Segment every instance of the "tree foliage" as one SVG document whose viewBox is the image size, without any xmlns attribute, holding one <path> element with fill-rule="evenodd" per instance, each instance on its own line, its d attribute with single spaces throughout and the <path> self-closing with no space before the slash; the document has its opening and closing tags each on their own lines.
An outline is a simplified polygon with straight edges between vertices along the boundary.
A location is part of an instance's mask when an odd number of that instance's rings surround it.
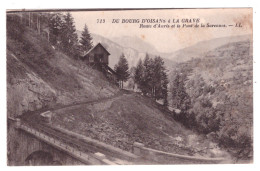
<svg viewBox="0 0 260 171">
<path fill-rule="evenodd" d="M 84 25 L 84 29 L 81 35 L 80 43 L 81 45 L 80 44 L 81 50 L 82 52 L 86 52 L 90 50 L 93 46 L 92 38 L 88 30 L 88 28 L 86 24 Z"/>
<path fill-rule="evenodd" d="M 68 11 L 64 17 L 64 22 L 62 26 L 62 32 L 61 43 L 63 51 L 69 55 L 76 57 L 79 55 L 79 50 L 78 37 L 76 31 L 75 25 L 74 24 L 74 20 L 70 13 Z"/>
<path fill-rule="evenodd" d="M 131 67 L 129 73 L 130 75 L 128 81 L 128 88 L 135 90 L 135 80 L 134 76 L 135 78 L 136 67 Z"/>
<path fill-rule="evenodd" d="M 69 56 L 77 58 L 80 56 L 82 51 L 86 51 L 90 49 L 93 45 L 91 36 L 89 32 L 86 24 L 85 24 L 80 41 L 78 41 L 78 36 L 76 32 L 76 28 L 74 23 L 74 19 L 69 12 L 65 14 L 56 12 L 36 12 L 38 13 L 32 12 L 22 12 L 21 15 L 13 14 L 8 14 L 7 20 L 11 21 L 11 20 L 16 22 L 9 22 L 12 24 L 6 26 L 8 27 L 7 33 L 11 36 L 16 37 L 16 39 L 20 39 L 23 35 L 22 32 L 26 29 L 27 25 L 30 29 L 36 30 L 38 34 L 48 39 L 49 42 L 56 48 L 63 51 Z M 12 29 L 14 33 L 10 34 Z M 11 25 L 14 23 L 16 25 Z"/>
<path fill-rule="evenodd" d="M 166 107 L 168 104 L 168 98 L 167 100 L 168 94 L 168 83 L 169 83 L 167 74 L 163 59 L 159 56 L 154 58 L 154 59 L 150 58 L 148 54 L 147 53 L 144 62 L 140 59 L 136 67 L 134 78 L 136 83 L 138 87 L 144 95 L 148 95 L 156 100 L 163 100 L 163 103 Z"/>
<path fill-rule="evenodd" d="M 173 78 L 172 84 L 171 88 L 172 94 L 173 103 L 172 103 L 174 107 L 181 110 L 182 111 L 187 111 L 190 107 L 190 98 L 188 94 L 187 95 L 184 82 L 185 80 L 185 76 L 181 73 L 176 73 L 175 78 Z"/>
<path fill-rule="evenodd" d="M 165 68 L 163 59 L 159 56 L 158 56 L 154 58 L 153 63 L 153 77 L 152 82 L 153 86 L 152 87 L 152 91 L 153 97 L 157 100 L 163 99 L 165 107 L 166 106 L 168 106 L 168 98 L 167 100 L 168 94 L 168 83 L 169 83 L 167 74 L 166 73 L 166 68 Z"/>
<path fill-rule="evenodd" d="M 125 54 L 122 54 L 119 59 L 118 64 L 115 65 L 114 69 L 118 76 L 118 79 L 120 88 L 123 88 L 123 82 L 127 81 L 130 75 L 129 70 L 128 62 L 124 55 Z"/>
<path fill-rule="evenodd" d="M 49 20 L 49 26 L 50 38 L 50 42 L 54 45 L 60 46 L 59 45 L 61 41 L 63 24 L 62 18 L 63 18 L 62 14 L 58 13 L 54 13 L 54 15 L 53 13 Z"/>
<path fill-rule="evenodd" d="M 144 69 L 142 60 L 140 59 L 138 62 L 137 66 L 136 67 L 135 74 L 134 72 L 134 76 L 135 84 L 136 82 L 138 88 L 143 92 L 145 88 L 143 77 L 144 77 Z"/>
<path fill-rule="evenodd" d="M 253 120 L 252 115 L 253 111 L 252 80 L 252 56 L 248 56 L 249 52 L 248 42 L 244 42 L 242 43 L 234 43 L 228 48 L 233 49 L 228 51 L 224 48 L 214 52 L 214 57 L 201 59 L 197 59 L 176 65 L 176 67 L 171 76 L 171 102 L 172 106 L 182 111 L 178 114 L 174 114 L 175 119 L 181 121 L 185 126 L 204 134 L 215 134 L 215 140 L 219 142 L 219 145 L 229 150 L 229 152 L 238 158 L 250 158 L 252 155 L 252 124 Z M 223 54 L 228 54 L 228 57 L 223 58 Z M 230 56 L 237 56 L 235 58 L 231 58 Z"/>
</svg>

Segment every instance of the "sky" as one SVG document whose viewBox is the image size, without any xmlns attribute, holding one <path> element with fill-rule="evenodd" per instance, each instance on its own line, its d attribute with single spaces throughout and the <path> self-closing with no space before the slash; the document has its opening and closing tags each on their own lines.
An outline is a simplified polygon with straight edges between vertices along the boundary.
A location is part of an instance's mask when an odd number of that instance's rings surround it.
<svg viewBox="0 0 260 171">
<path fill-rule="evenodd" d="M 239 8 L 235 9 L 181 9 L 159 10 L 131 10 L 109 11 L 83 11 L 71 12 L 74 19 L 77 30 L 83 30 L 85 24 L 87 24 L 90 33 L 94 33 L 110 39 L 114 37 L 129 36 L 135 36 L 140 38 L 154 46 L 159 52 L 169 53 L 195 44 L 201 41 L 222 37 L 235 36 L 248 34 L 252 34 L 252 9 L 248 8 Z M 199 25 L 202 23 L 234 25 L 232 27 L 220 28 L 178 28 L 139 28 L 140 23 L 122 23 L 122 19 L 163 19 L 167 22 L 168 20 L 179 19 L 180 23 L 178 23 L 182 26 L 182 19 L 199 19 Z M 120 19 L 120 23 L 112 23 L 112 19 Z M 105 23 L 98 23 L 96 22 L 101 19 L 105 19 Z M 242 27 L 233 27 L 237 23 L 241 23 Z M 189 22 L 184 24 L 190 24 Z"/>
</svg>

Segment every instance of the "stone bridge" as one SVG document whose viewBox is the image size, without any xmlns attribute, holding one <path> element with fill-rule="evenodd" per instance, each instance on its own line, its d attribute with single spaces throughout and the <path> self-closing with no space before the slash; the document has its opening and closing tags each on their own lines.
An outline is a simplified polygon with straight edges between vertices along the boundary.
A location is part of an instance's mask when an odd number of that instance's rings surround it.
<svg viewBox="0 0 260 171">
<path fill-rule="evenodd" d="M 135 155 L 105 144 L 95 142 L 95 140 L 89 141 L 82 139 L 73 135 L 68 135 L 67 132 L 57 132 L 62 130 L 51 131 L 48 129 L 45 131 L 33 127 L 24 122 L 19 119 L 8 118 L 8 158 L 9 162 L 8 165 L 109 165 L 132 164 L 138 157 Z"/>
<path fill-rule="evenodd" d="M 190 156 L 168 153 L 144 147 L 144 145 L 139 143 L 134 143 L 132 146 L 132 153 L 120 149 L 104 143 L 64 129 L 50 125 L 43 126 L 39 123 L 33 125 L 19 119 L 8 118 L 8 165 L 118 165 L 141 164 L 180 164 L 225 163 L 228 161 L 223 158 L 209 158 Z"/>
</svg>

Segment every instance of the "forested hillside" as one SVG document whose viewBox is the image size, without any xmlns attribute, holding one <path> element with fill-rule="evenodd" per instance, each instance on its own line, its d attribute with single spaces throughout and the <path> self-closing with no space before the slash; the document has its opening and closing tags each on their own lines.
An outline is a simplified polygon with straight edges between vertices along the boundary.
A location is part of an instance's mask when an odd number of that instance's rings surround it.
<svg viewBox="0 0 260 171">
<path fill-rule="evenodd" d="M 28 27 L 24 21 L 16 14 L 7 16 L 7 90 L 8 116 L 16 116 L 28 111 L 32 111 L 43 108 L 49 108 L 56 105 L 62 105 L 74 103 L 81 101 L 88 101 L 100 98 L 108 97 L 113 95 L 120 90 L 114 84 L 110 83 L 102 73 L 87 67 L 85 63 L 80 60 L 77 60 L 71 56 L 67 55 L 61 50 L 52 46 L 46 37 L 45 37 L 32 27 Z"/>
<path fill-rule="evenodd" d="M 171 117 L 169 113 L 165 113 L 164 107 L 168 105 L 167 100 L 167 90 L 168 80 L 163 59 L 159 56 L 152 58 L 147 54 L 143 62 L 139 62 L 137 68 L 137 84 L 144 95 L 128 91 L 121 90 L 102 73 L 89 67 L 84 61 L 76 56 L 83 49 L 85 52 L 90 46 L 81 47 L 76 40 L 72 19 L 69 19 L 70 14 L 66 14 L 65 19 L 62 23 L 58 14 L 52 16 L 36 14 L 30 23 L 16 14 L 13 15 L 7 15 L 7 101 L 8 107 L 7 111 L 8 117 L 19 118 L 32 122 L 38 123 L 41 111 L 49 110 L 53 111 L 53 125 L 62 127 L 69 130 L 74 131 L 125 150 L 131 151 L 132 144 L 135 142 L 140 142 L 151 148 L 173 153 L 197 156 L 212 157 L 228 157 L 229 155 L 224 151 L 218 149 L 215 145 L 206 138 L 195 133 L 185 128 Z M 57 30 L 52 30 L 49 36 L 43 35 L 43 24 L 55 25 L 55 27 L 48 26 Z M 127 61 L 122 55 L 115 70 L 117 73 L 122 69 L 120 64 L 126 65 Z M 39 26 L 39 16 L 49 18 L 48 22 L 41 21 L 41 29 Z M 164 99 L 164 106 L 160 105 L 155 102 L 159 99 Z M 128 66 L 127 71 L 123 68 L 125 72 L 124 76 L 129 77 Z M 61 27 L 56 26 L 57 22 L 60 22 Z M 8 139 L 9 144 L 13 139 Z M 86 31 L 84 35 L 89 36 Z M 120 78 L 122 82 L 124 78 Z"/>
<path fill-rule="evenodd" d="M 195 59 L 176 65 L 171 74 L 170 100 L 173 107 L 181 110 L 181 112 L 174 113 L 174 118 L 178 120 L 188 127 L 206 135 L 217 142 L 224 148 L 225 148 L 238 159 L 249 159 L 252 157 L 253 147 L 252 127 L 253 121 L 253 68 L 252 45 L 252 41 L 248 40 L 224 45 L 209 52 L 202 59 Z"/>
<path fill-rule="evenodd" d="M 105 38 L 98 36 L 91 37 L 86 24 L 78 39 L 73 19 L 70 13 L 63 14 L 59 13 L 25 13 L 20 16 L 16 14 L 7 15 L 7 116 L 25 118 L 37 122 L 37 110 L 51 110 L 56 112 L 53 117 L 55 125 L 74 131 L 118 147 L 124 150 L 131 151 L 131 145 L 135 142 L 140 142 L 151 148 L 173 153 L 197 156 L 214 157 L 229 157 L 226 150 L 236 159 L 251 160 L 253 151 L 252 125 L 253 121 L 253 80 L 252 41 L 234 41 L 205 53 L 201 58 L 194 58 L 189 61 L 175 64 L 169 76 L 167 69 L 175 63 L 168 62 L 162 57 L 144 53 L 128 47 L 124 47 Z M 111 55 L 110 65 L 116 63 L 116 67 L 112 66 L 117 76 L 116 80 L 109 79 L 106 74 L 92 68 L 82 59 L 82 55 L 88 51 L 99 38 Z M 123 90 L 116 86 L 115 82 L 119 83 L 120 87 L 124 89 L 123 82 L 132 79 L 131 90 L 137 89 L 139 93 Z M 167 108 L 169 104 L 175 109 L 172 115 Z M 158 104 L 157 101 L 162 101 L 163 105 Z M 221 150 L 216 143 L 222 148 Z"/>
</svg>

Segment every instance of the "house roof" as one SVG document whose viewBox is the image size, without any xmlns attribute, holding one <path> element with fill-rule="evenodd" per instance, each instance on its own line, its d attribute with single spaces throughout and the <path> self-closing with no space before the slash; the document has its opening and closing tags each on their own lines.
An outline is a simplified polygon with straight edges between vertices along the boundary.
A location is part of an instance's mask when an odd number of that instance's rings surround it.
<svg viewBox="0 0 260 171">
<path fill-rule="evenodd" d="M 111 54 L 105 49 L 107 48 L 103 48 L 105 47 L 100 43 L 97 44 L 84 54 L 83 57 L 84 57 L 89 54 L 89 53 L 97 47 L 100 46 L 108 53 L 109 56 Z"/>
</svg>

